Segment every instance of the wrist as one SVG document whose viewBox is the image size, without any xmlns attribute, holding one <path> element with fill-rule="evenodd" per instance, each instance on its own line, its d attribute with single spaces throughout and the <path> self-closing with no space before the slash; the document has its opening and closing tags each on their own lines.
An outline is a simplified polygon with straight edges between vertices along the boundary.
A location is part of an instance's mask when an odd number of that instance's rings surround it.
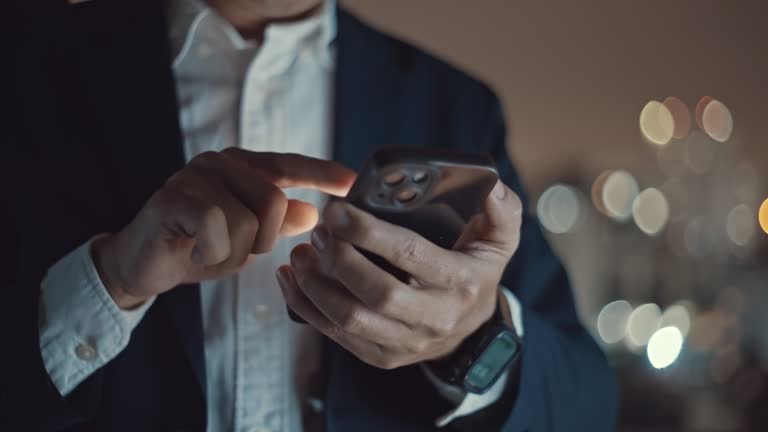
<svg viewBox="0 0 768 432">
<path fill-rule="evenodd" d="M 446 383 L 458 386 L 471 393 L 481 394 L 489 390 L 493 385 L 519 358 L 522 342 L 516 332 L 511 316 L 510 304 L 500 289 L 494 304 L 495 308 L 490 317 L 484 320 L 481 325 L 455 347 L 451 353 L 446 356 L 428 362 L 424 365 L 436 376 Z"/>
<path fill-rule="evenodd" d="M 456 350 L 484 326 L 488 324 L 496 316 L 497 311 L 506 312 L 508 313 L 508 306 L 500 289 L 498 289 L 497 294 L 492 303 L 488 306 L 484 306 L 478 309 L 482 309 L 479 313 L 479 324 L 471 332 L 460 339 L 452 346 L 450 350 L 445 353 L 430 360 L 433 361 L 441 360 L 449 357 L 455 354 Z"/>
<path fill-rule="evenodd" d="M 138 296 L 134 295 L 129 292 L 119 269 L 118 260 L 116 259 L 117 239 L 114 234 L 110 234 L 95 239 L 92 243 L 91 248 L 91 254 L 100 279 L 106 290 L 114 302 L 120 309 L 127 310 L 133 309 L 144 303 L 149 297 Z"/>
</svg>

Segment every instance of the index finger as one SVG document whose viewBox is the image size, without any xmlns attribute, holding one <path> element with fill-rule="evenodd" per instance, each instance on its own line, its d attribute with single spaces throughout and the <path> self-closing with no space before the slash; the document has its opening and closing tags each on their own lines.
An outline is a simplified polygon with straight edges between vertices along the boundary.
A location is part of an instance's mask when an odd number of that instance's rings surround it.
<svg viewBox="0 0 768 432">
<path fill-rule="evenodd" d="M 281 188 L 289 188 L 293 187 L 315 189 L 336 196 L 346 196 L 356 177 L 356 173 L 348 168 L 337 162 L 315 158 L 293 153 L 259 152 L 253 152 L 237 148 L 227 148 L 223 153 L 243 162 L 260 173 L 269 181 Z"/>
</svg>

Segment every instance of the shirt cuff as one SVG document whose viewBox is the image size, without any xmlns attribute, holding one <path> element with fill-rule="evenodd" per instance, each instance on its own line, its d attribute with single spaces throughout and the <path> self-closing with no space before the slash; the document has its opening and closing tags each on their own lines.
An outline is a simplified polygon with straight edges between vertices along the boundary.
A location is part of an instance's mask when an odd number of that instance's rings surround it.
<svg viewBox="0 0 768 432">
<path fill-rule="evenodd" d="M 137 326 L 155 299 L 150 299 L 139 307 L 128 311 L 120 309 L 114 302 L 101 281 L 91 255 L 92 239 L 52 265 L 41 285 L 40 314 L 40 346 L 44 364 L 55 386 L 64 397 L 88 377 L 111 360 L 127 346 L 132 330 Z"/>
<path fill-rule="evenodd" d="M 422 364 L 421 368 L 430 382 L 434 385 L 440 395 L 450 401 L 456 404 L 455 408 L 437 419 L 435 423 L 437 427 L 444 427 L 457 418 L 472 414 L 498 401 L 506 388 L 508 372 L 503 373 L 490 389 L 484 394 L 468 393 L 461 388 L 444 382 L 432 373 L 427 367 Z M 506 298 L 516 332 L 521 339 L 524 332 L 523 328 L 522 309 L 519 300 L 506 287 L 501 287 L 502 291 Z"/>
</svg>

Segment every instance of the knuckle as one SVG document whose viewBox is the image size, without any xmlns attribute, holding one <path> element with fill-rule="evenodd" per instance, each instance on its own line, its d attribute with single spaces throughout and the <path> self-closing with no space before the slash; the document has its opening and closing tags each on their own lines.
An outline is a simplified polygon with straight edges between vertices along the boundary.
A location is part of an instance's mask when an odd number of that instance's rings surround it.
<svg viewBox="0 0 768 432">
<path fill-rule="evenodd" d="M 457 266 L 458 268 L 451 269 L 451 271 L 447 273 L 446 282 L 449 286 L 460 290 L 469 288 L 472 284 L 472 282 L 475 278 L 473 272 L 465 266 Z"/>
<path fill-rule="evenodd" d="M 281 163 L 272 163 L 264 167 L 264 173 L 270 177 L 277 180 L 284 179 L 287 175 L 286 171 Z M 262 154 L 268 160 L 274 160 L 278 158 L 278 154 L 273 152 L 266 152 Z"/>
<path fill-rule="evenodd" d="M 343 330 L 349 333 L 357 333 L 363 324 L 361 317 L 360 310 L 358 307 L 350 307 L 343 315 L 340 320 L 339 325 Z"/>
<path fill-rule="evenodd" d="M 335 325 L 331 325 L 326 331 L 328 336 L 332 339 L 339 339 L 343 338 L 348 334 L 345 330 L 340 327 Z"/>
<path fill-rule="evenodd" d="M 429 344 L 426 340 L 420 339 L 419 339 L 408 342 L 406 345 L 406 350 L 412 354 L 420 354 L 426 352 L 428 348 Z"/>
<path fill-rule="evenodd" d="M 237 237 L 241 237 L 248 238 L 253 240 L 258 232 L 259 226 L 259 219 L 254 215 L 250 214 L 241 218 L 237 223 L 233 230 L 234 231 L 233 236 Z"/>
<path fill-rule="evenodd" d="M 471 304 L 475 303 L 478 299 L 480 295 L 481 291 L 481 287 L 475 282 L 466 279 L 454 285 L 457 292 L 462 303 L 467 304 Z"/>
<path fill-rule="evenodd" d="M 384 284 L 375 296 L 374 295 L 371 301 L 370 307 L 375 311 L 383 314 L 387 314 L 392 311 L 397 309 L 396 307 L 399 288 L 391 284 Z"/>
<path fill-rule="evenodd" d="M 288 199 L 284 192 L 279 188 L 270 183 L 269 182 L 270 187 L 268 187 L 264 194 L 265 200 L 269 203 L 270 207 L 275 206 L 286 206 Z"/>
<path fill-rule="evenodd" d="M 438 339 L 444 338 L 451 335 L 455 332 L 457 326 L 457 322 L 455 320 L 447 318 L 442 318 L 435 321 L 428 326 L 429 333 L 431 337 Z"/>
<path fill-rule="evenodd" d="M 224 212 L 221 208 L 214 204 L 209 203 L 205 203 L 199 205 L 197 212 L 197 216 L 200 222 L 202 227 L 211 227 L 216 225 L 225 221 L 226 219 Z"/>
<path fill-rule="evenodd" d="M 402 245 L 394 249 L 393 256 L 394 264 L 397 265 L 410 263 L 418 261 L 422 254 L 422 248 L 417 239 L 410 237 L 405 240 Z"/>
</svg>

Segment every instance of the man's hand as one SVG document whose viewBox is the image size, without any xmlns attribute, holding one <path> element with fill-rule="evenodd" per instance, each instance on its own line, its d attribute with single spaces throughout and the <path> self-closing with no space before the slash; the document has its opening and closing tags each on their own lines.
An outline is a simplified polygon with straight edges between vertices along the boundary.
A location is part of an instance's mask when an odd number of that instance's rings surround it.
<svg viewBox="0 0 768 432">
<path fill-rule="evenodd" d="M 180 284 L 223 277 L 240 270 L 251 255 L 269 252 L 280 235 L 295 235 L 309 230 L 317 224 L 318 210 L 306 202 L 287 199 L 281 188 L 296 187 L 317 189 L 338 196 L 344 196 L 355 179 L 355 173 L 336 163 L 293 154 L 258 153 L 232 148 L 219 152 L 206 152 L 196 157 L 186 166 L 170 178 L 164 186 L 153 195 L 130 224 L 118 233 L 94 241 L 92 252 L 102 280 L 118 306 L 128 308 L 136 306 L 150 297 L 169 290 Z"/>
<path fill-rule="evenodd" d="M 450 353 L 469 335 L 492 316 L 497 303 L 500 279 L 508 262 L 518 247 L 522 210 L 520 198 L 499 181 L 485 202 L 484 211 L 469 222 L 453 250 L 442 249 L 413 232 L 378 219 L 346 203 L 336 202 L 329 205 L 324 212 L 324 226 L 319 226 L 312 232 L 312 245 L 299 245 L 291 253 L 291 265 L 278 269 L 278 278 L 288 305 L 309 323 L 369 364 L 388 369 L 442 357 Z M 355 246 L 380 256 L 411 275 L 409 283 L 403 283 L 365 258 Z"/>
</svg>

